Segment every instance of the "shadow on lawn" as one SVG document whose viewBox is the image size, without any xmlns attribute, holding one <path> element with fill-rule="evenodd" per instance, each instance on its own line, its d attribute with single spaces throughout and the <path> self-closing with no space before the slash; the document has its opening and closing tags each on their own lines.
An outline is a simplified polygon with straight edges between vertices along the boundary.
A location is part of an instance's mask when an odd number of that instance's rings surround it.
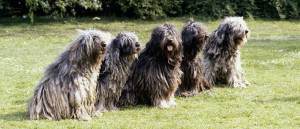
<svg viewBox="0 0 300 129">
<path fill-rule="evenodd" d="M 128 106 L 120 107 L 121 112 L 122 111 L 129 110 L 134 110 L 132 109 L 137 110 L 141 110 L 149 108 L 153 108 L 153 107 L 145 105 L 138 105 L 134 106 Z"/>
<path fill-rule="evenodd" d="M 254 100 L 251 102 L 260 103 L 266 103 L 279 102 L 277 101 L 284 102 L 297 102 L 295 103 L 300 104 L 300 97 L 285 97 L 281 98 L 276 98 L 268 100 Z"/>
<path fill-rule="evenodd" d="M 223 83 L 218 83 L 214 86 L 212 87 L 223 88 L 234 88 L 231 86 L 227 85 Z"/>
<path fill-rule="evenodd" d="M 25 111 L 18 111 L 20 112 L 15 112 L 4 114 L 0 114 L 0 120 L 9 121 L 21 121 L 30 120 L 27 112 Z M 139 105 L 135 106 L 127 106 L 119 108 L 122 110 L 120 111 L 133 110 L 131 109 L 138 110 L 143 110 L 147 108 L 151 108 L 151 107 L 144 105 Z"/>
<path fill-rule="evenodd" d="M 11 121 L 20 121 L 29 120 L 29 117 L 26 111 L 22 112 L 21 111 L 19 112 L 14 112 L 6 114 L 0 114 L 0 120 Z"/>
</svg>

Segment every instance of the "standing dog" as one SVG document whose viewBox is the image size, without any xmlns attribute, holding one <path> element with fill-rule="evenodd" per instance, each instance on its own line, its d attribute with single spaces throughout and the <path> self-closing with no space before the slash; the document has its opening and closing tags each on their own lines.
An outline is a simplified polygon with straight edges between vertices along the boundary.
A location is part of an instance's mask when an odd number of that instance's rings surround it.
<svg viewBox="0 0 300 129">
<path fill-rule="evenodd" d="M 183 42 L 184 54 L 183 60 L 181 64 L 181 69 L 185 75 L 181 78 L 182 82 L 178 89 L 176 93 L 177 96 L 187 97 L 195 95 L 202 91 L 209 91 L 211 90 L 210 86 L 207 81 L 203 78 L 202 73 L 202 63 L 200 53 L 202 51 L 203 47 L 207 42 L 209 38 L 206 27 L 201 23 L 195 22 L 193 22 L 193 20 L 184 26 L 181 33 Z"/>
<path fill-rule="evenodd" d="M 125 83 L 130 72 L 130 67 L 133 61 L 138 57 L 138 53 L 140 50 L 140 44 L 136 35 L 132 33 L 121 33 L 114 39 L 113 39 L 109 46 L 104 60 L 102 64 L 98 81 L 97 90 L 97 96 L 96 109 L 100 111 L 115 110 L 119 110 L 116 106 L 117 103 L 121 94 L 122 88 Z"/>
<path fill-rule="evenodd" d="M 246 88 L 249 83 L 244 76 L 244 72 L 241 66 L 240 55 L 240 49 L 242 45 L 246 43 L 248 38 L 249 38 L 250 32 L 245 23 L 242 17 L 227 17 L 219 26 L 217 30 L 213 31 L 210 36 L 209 42 L 206 45 L 203 52 L 205 56 L 204 59 L 204 76 L 213 87 L 217 83 L 224 83 L 230 86 L 237 88 Z"/>
<path fill-rule="evenodd" d="M 31 119 L 49 119 L 53 120 L 68 119 L 91 120 L 91 116 L 101 115 L 95 112 L 94 106 L 95 102 L 97 78 L 98 78 L 102 58 L 105 53 L 106 49 L 106 45 L 104 41 L 104 33 L 94 30 L 90 30 L 86 31 L 82 31 L 78 36 L 57 59 L 54 63 L 48 66 L 43 77 L 40 82 L 35 89 L 34 95 L 30 100 L 28 104 L 28 111 Z"/>
<path fill-rule="evenodd" d="M 145 49 L 141 53 L 138 60 L 133 63 L 130 75 L 123 89 L 121 97 L 119 103 L 120 106 L 128 105 L 145 104 L 156 107 L 161 108 L 166 108 L 173 107 L 177 105 L 174 100 L 174 95 L 178 87 L 181 82 L 180 78 L 182 74 L 182 72 L 179 67 L 182 60 L 182 53 L 183 49 L 182 45 L 182 41 L 180 33 L 176 27 L 171 24 L 167 23 L 162 26 L 158 26 L 153 30 L 150 41 L 146 45 Z"/>
</svg>

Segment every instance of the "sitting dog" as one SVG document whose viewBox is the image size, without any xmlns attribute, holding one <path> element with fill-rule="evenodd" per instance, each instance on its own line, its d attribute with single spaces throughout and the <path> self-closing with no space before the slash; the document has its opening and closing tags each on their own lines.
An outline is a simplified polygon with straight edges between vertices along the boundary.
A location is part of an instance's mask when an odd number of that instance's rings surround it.
<svg viewBox="0 0 300 129">
<path fill-rule="evenodd" d="M 202 51 L 203 47 L 207 42 L 209 38 L 206 27 L 201 23 L 197 22 L 193 22 L 193 20 L 184 26 L 181 33 L 182 37 L 184 51 L 184 55 L 183 60 L 180 67 L 184 74 L 182 77 L 182 82 L 178 89 L 176 93 L 177 96 L 186 97 L 192 96 L 197 94 L 200 92 L 211 92 L 211 88 L 207 81 L 203 78 L 202 73 L 202 63 L 200 53 Z"/>
<path fill-rule="evenodd" d="M 209 42 L 206 45 L 203 51 L 204 55 L 204 76 L 212 87 L 217 83 L 223 83 L 236 88 L 246 88 L 249 83 L 246 79 L 243 70 L 241 66 L 240 55 L 240 49 L 247 41 L 250 35 L 250 32 L 245 23 L 242 17 L 227 17 L 219 26 L 217 30 L 213 31 L 210 36 Z"/>
<path fill-rule="evenodd" d="M 182 40 L 179 32 L 177 28 L 171 24 L 167 23 L 162 26 L 158 26 L 153 30 L 150 41 L 146 45 L 145 49 L 139 54 L 139 59 L 134 62 L 131 69 L 131 72 L 125 85 L 123 89 L 121 97 L 119 101 L 119 106 L 132 105 L 141 104 L 145 104 L 156 107 L 161 108 L 168 108 L 173 107 L 177 105 L 174 99 L 174 95 L 178 87 L 181 82 L 180 78 L 182 74 L 182 72 L 179 67 L 182 60 L 183 52 Z"/>
<path fill-rule="evenodd" d="M 122 89 L 125 83 L 130 72 L 130 67 L 133 61 L 138 57 L 138 53 L 140 50 L 140 44 L 136 35 L 132 33 L 121 33 L 114 39 L 113 39 L 109 46 L 103 62 L 101 68 L 97 88 L 97 100 L 95 105 L 97 110 L 101 111 L 114 110 L 119 110 L 116 106 L 117 103 L 121 94 Z"/>
<path fill-rule="evenodd" d="M 89 30 L 87 31 L 81 31 L 77 38 L 76 38 L 56 60 L 54 63 L 48 66 L 43 77 L 40 82 L 35 89 L 34 95 L 30 100 L 28 104 L 28 111 L 31 119 L 49 119 L 53 120 L 68 119 L 91 120 L 91 116 L 95 116 L 99 115 L 94 108 L 96 92 L 97 79 L 99 75 L 100 66 L 102 61 L 101 60 L 106 51 L 105 34 L 101 32 L 94 30 Z"/>
</svg>

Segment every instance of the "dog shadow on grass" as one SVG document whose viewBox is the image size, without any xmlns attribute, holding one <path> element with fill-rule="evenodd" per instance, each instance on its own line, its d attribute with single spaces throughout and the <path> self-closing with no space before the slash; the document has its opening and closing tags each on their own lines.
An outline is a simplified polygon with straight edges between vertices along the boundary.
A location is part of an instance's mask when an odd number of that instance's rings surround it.
<svg viewBox="0 0 300 129">
<path fill-rule="evenodd" d="M 20 112 L 15 112 L 4 114 L 0 114 L 0 120 L 9 121 L 20 121 L 29 120 L 29 117 L 27 112 L 25 111 L 18 111 Z"/>
<path fill-rule="evenodd" d="M 19 121 L 17 122 L 23 121 L 30 120 L 29 116 L 27 112 L 28 111 L 16 111 L 18 112 L 13 112 L 5 114 L 0 114 L 0 120 L 9 121 Z M 136 111 L 143 110 L 151 108 L 151 107 L 144 105 L 138 105 L 136 106 L 128 106 L 120 107 L 120 111 L 127 111 L 134 110 Z"/>
<path fill-rule="evenodd" d="M 215 88 L 234 88 L 230 86 L 222 83 L 217 83 L 216 85 L 211 88 L 217 87 Z"/>
<path fill-rule="evenodd" d="M 133 110 L 142 110 L 150 108 L 153 108 L 151 106 L 143 105 L 137 105 L 135 106 L 127 106 L 119 107 L 120 109 L 120 111 Z"/>
</svg>

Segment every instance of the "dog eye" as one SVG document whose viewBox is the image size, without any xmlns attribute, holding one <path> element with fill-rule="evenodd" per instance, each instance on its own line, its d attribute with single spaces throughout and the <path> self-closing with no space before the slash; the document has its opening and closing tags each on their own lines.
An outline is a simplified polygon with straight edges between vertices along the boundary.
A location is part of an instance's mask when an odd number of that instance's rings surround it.
<svg viewBox="0 0 300 129">
<path fill-rule="evenodd" d="M 103 41 L 100 43 L 102 47 L 106 47 L 106 43 Z"/>
<path fill-rule="evenodd" d="M 135 46 L 138 47 L 140 46 L 139 42 L 136 42 Z"/>
<path fill-rule="evenodd" d="M 95 37 L 94 39 L 93 37 L 94 43 L 100 43 L 100 39 Z"/>
</svg>

